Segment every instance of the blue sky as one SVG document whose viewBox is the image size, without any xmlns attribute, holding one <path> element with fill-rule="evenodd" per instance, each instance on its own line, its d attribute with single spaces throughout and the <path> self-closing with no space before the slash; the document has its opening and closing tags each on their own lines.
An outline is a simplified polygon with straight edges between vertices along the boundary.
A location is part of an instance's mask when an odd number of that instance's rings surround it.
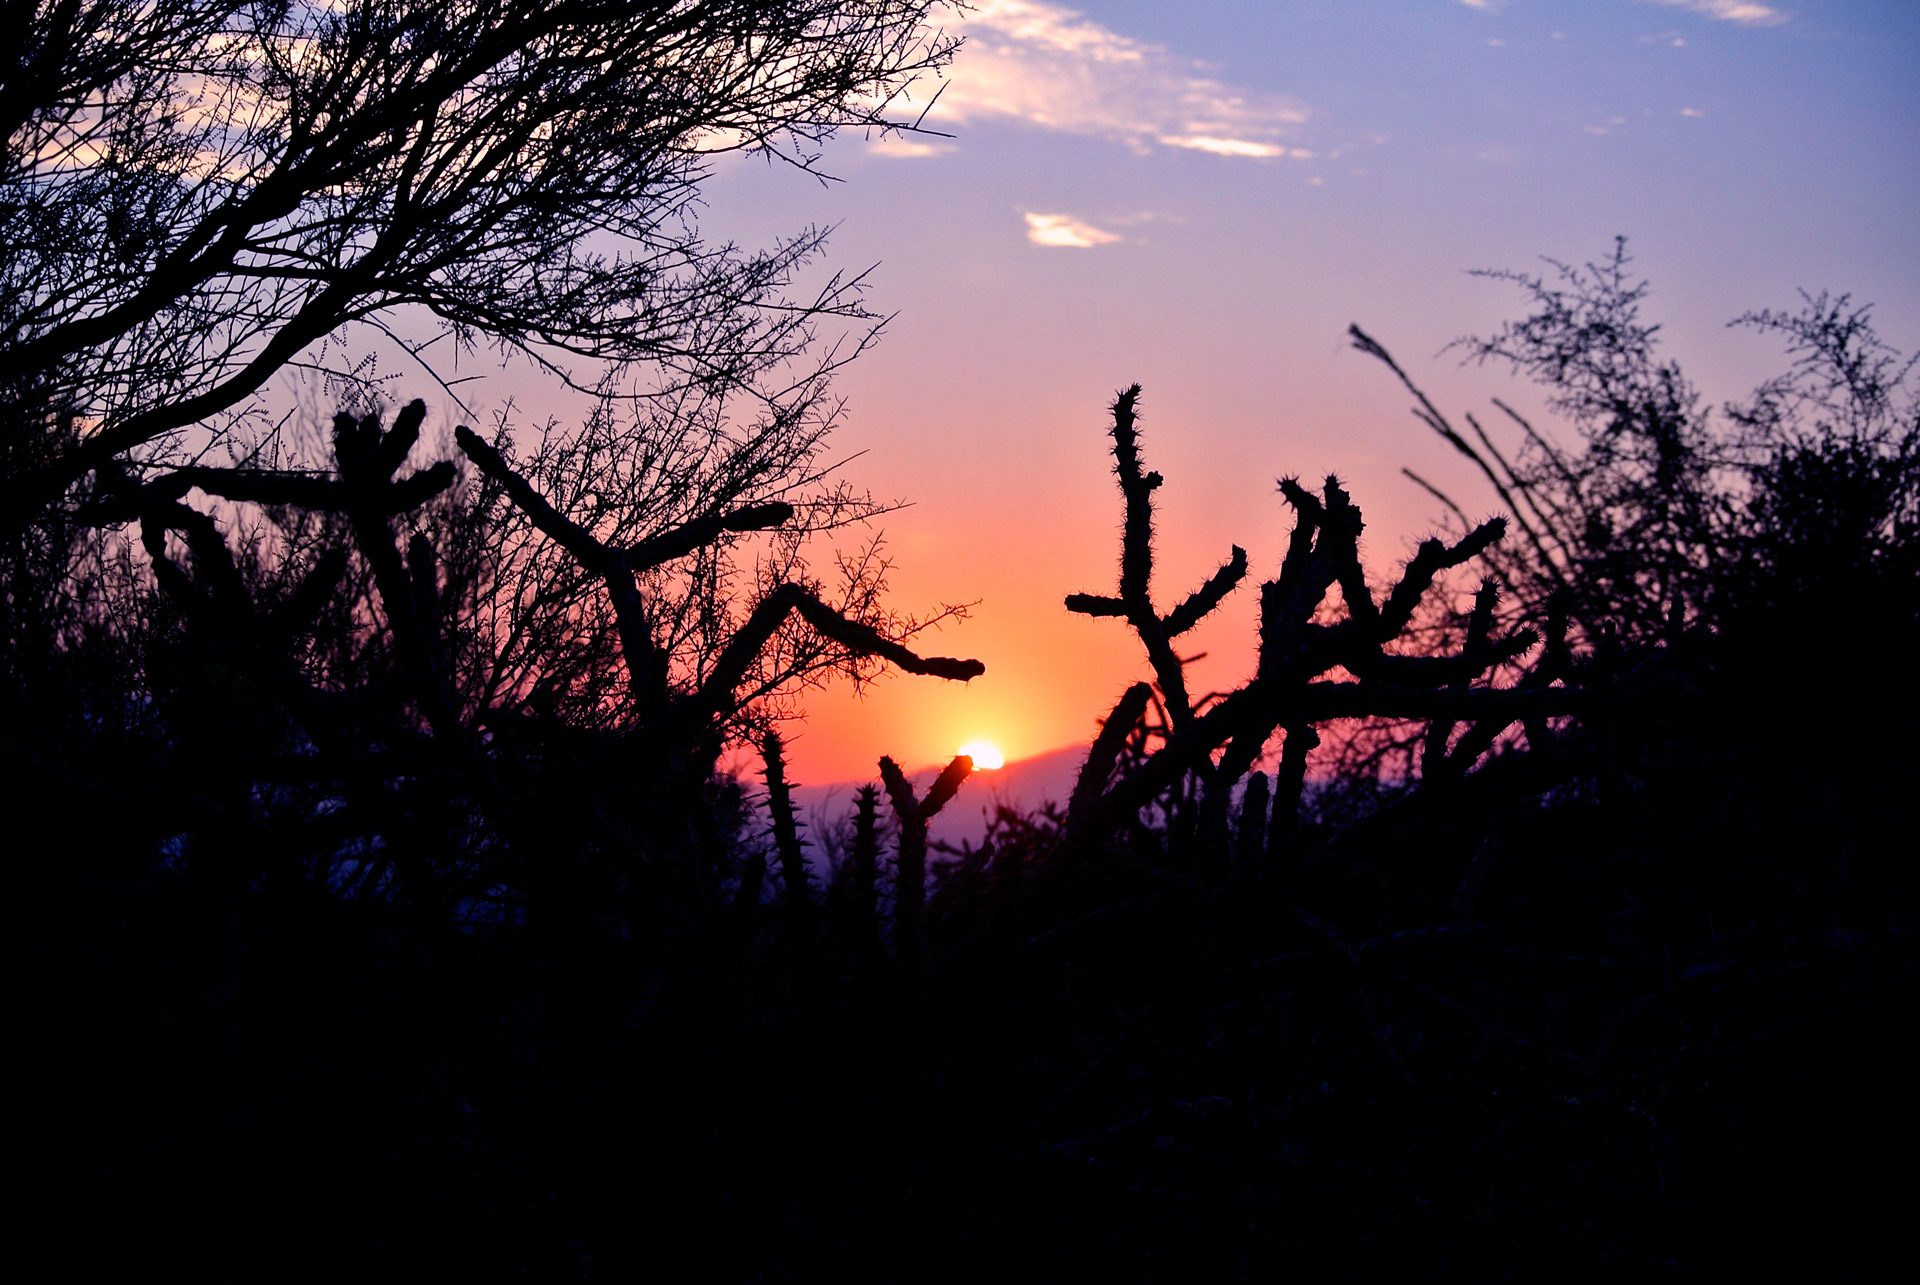
<svg viewBox="0 0 1920 1285">
<path fill-rule="evenodd" d="M 927 121 L 952 139 L 836 140 L 825 158 L 833 185 L 748 162 L 722 165 L 709 191 L 711 229 L 757 241 L 808 222 L 835 223 L 834 267 L 874 266 L 872 303 L 897 316 L 884 342 L 845 376 L 852 412 L 841 438 L 862 484 L 916 504 L 887 522 L 901 607 L 980 599 L 972 620 L 940 637 L 935 650 L 981 656 L 989 674 L 965 689 L 894 677 L 865 700 L 819 699 L 795 753 L 813 780 L 855 774 L 882 752 L 918 761 L 981 735 L 1022 756 L 1090 735 L 1109 698 L 1140 666 L 1117 625 L 1064 617 L 1061 594 L 1110 588 L 1117 509 L 1103 454 L 1103 404 L 1126 382 L 1144 383 L 1149 460 L 1168 474 L 1161 524 L 1165 594 L 1185 593 L 1238 541 L 1270 576 L 1288 524 L 1272 493 L 1277 474 L 1341 472 L 1369 517 L 1369 553 L 1383 570 L 1430 526 L 1433 505 L 1398 473 L 1404 463 L 1473 494 L 1471 482 L 1406 413 L 1406 398 L 1342 337 L 1356 320 L 1387 344 L 1450 410 L 1521 392 L 1494 370 L 1460 370 L 1443 345 L 1515 314 L 1517 296 L 1464 270 L 1600 257 L 1625 233 L 1677 354 L 1712 400 L 1735 396 L 1778 366 L 1777 349 L 1725 323 L 1748 308 L 1791 306 L 1800 286 L 1875 301 L 1882 335 L 1911 352 L 1920 335 L 1920 5 L 1680 0 L 1151 4 L 1122 0 L 1066 6 L 998 0 L 948 25 L 968 38 Z M 1232 683 L 1247 656 L 1252 594 L 1200 640 L 1214 681 Z"/>
</svg>

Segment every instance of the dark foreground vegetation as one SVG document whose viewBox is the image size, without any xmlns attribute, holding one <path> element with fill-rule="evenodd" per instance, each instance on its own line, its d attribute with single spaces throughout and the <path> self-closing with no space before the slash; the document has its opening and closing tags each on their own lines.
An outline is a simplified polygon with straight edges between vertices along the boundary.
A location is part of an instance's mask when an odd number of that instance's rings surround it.
<svg viewBox="0 0 1920 1285">
<path fill-rule="evenodd" d="M 1529 315 L 1464 351 L 1538 381 L 1558 426 L 1454 424 L 1369 335 L 1352 338 L 1408 384 L 1419 418 L 1475 464 L 1502 516 L 1481 523 L 1436 489 L 1456 526 L 1382 579 L 1359 563 L 1360 511 L 1338 482 L 1279 484 L 1296 523 L 1277 578 L 1253 590 L 1242 549 L 1173 606 L 1155 598 L 1152 493 L 1132 388 L 1111 409 L 1123 517 L 1118 584 L 1064 605 L 1139 637 L 1146 675 L 1105 714 L 1072 797 L 1037 815 L 1001 814 L 981 850 L 930 850 L 927 821 L 968 790 L 962 758 L 922 792 L 891 759 L 837 827 L 794 817 L 778 730 L 796 691 L 834 669 L 967 680 L 977 662 L 920 655 L 870 548 L 829 583 L 807 569 L 805 540 L 877 511 L 821 469 L 832 358 L 794 375 L 819 322 L 865 315 L 841 288 L 799 306 L 781 295 L 809 245 L 754 258 L 667 234 L 699 179 L 697 139 L 765 149 L 877 119 L 873 96 L 946 56 L 914 6 L 500 4 L 437 7 L 39 4 L 6 92 L 5 651 L 0 767 L 21 955 L 30 1246 L 75 1274 L 113 1265 L 235 1280 L 336 1273 L 375 1278 L 1084 1279 L 1695 1277 L 1774 1267 L 1838 1278 L 1899 1249 L 1911 1201 L 1915 703 L 1920 626 L 1920 426 L 1909 371 L 1846 298 L 1743 319 L 1786 345 L 1790 368 L 1743 402 L 1710 408 L 1657 349 L 1624 255 L 1517 283 Z M 318 338 L 402 304 L 533 354 L 571 353 L 656 382 L 571 430 L 439 433 L 419 401 L 395 409 L 364 367 L 328 373 L 332 433 L 302 435 L 248 399 Z M 1226 694 L 1188 691 L 1179 641 L 1234 591 L 1260 594 L 1245 684 Z M 609 229 L 653 250 L 644 267 L 574 253 Z M 761 756 L 763 781 L 732 780 L 717 765 L 742 745 Z"/>
<path fill-rule="evenodd" d="M 1065 1279 L 1408 1272 L 1469 1280 L 1555 1272 L 1694 1274 L 1792 1261 L 1825 1274 L 1891 1247 L 1907 1200 L 1890 1170 L 1913 1143 L 1905 1036 L 1913 987 L 1912 749 L 1875 732 L 1913 708 L 1893 633 L 1877 702 L 1844 691 L 1832 666 L 1781 649 L 1801 612 L 1847 609 L 1791 600 L 1760 639 L 1673 612 L 1654 629 L 1608 631 L 1583 644 L 1559 595 L 1539 624 L 1504 628 L 1490 581 L 1457 631 L 1420 607 L 1434 578 L 1502 540 L 1503 522 L 1424 546 L 1385 595 L 1368 590 L 1353 551 L 1360 516 L 1334 481 L 1317 495 L 1283 481 L 1298 523 L 1281 576 L 1264 587 L 1255 677 L 1235 692 L 1190 703 L 1171 644 L 1245 575 L 1243 552 L 1170 613 L 1151 604 L 1150 492 L 1127 393 L 1115 406 L 1114 446 L 1127 514 L 1119 594 L 1070 597 L 1073 610 L 1127 620 L 1161 679 L 1124 694 L 1062 809 L 998 819 L 985 849 L 937 857 L 925 905 L 926 819 L 965 785 L 961 759 L 921 798 L 890 760 L 840 833 L 833 880 L 811 884 L 774 735 L 763 735 L 768 805 L 710 774 L 676 778 L 657 734 L 489 710 L 442 732 L 400 654 L 333 694 L 302 686 L 285 650 L 310 634 L 267 633 L 309 589 L 247 615 L 244 577 L 209 536 L 179 565 L 155 549 L 156 609 L 179 612 L 133 656 L 81 646 L 9 726 L 13 833 L 42 836 L 18 883 L 37 928 L 34 1063 L 59 1142 L 40 1173 L 86 1260 L 103 1254 L 241 1276 L 293 1262 L 359 1271 L 620 1278 L 673 1264 L 719 1278 L 932 1278 L 992 1271 Z M 1302 785 L 1310 749 L 1363 714 L 1376 735 L 1348 737 L 1319 785 Z M 1837 584 L 1913 547 L 1909 512 L 1881 530 L 1902 543 L 1829 566 Z M 1914 579 L 1903 573 L 1863 606 L 1913 631 Z M 1415 762 L 1410 784 L 1360 770 L 1398 748 Z M 478 468 L 520 487 L 501 459 L 462 437 Z M 850 628 L 809 599 L 792 596 L 829 635 Z M 378 450 L 369 428 L 343 418 L 340 441 Z M 1245 775 L 1278 733 L 1277 771 Z"/>
</svg>

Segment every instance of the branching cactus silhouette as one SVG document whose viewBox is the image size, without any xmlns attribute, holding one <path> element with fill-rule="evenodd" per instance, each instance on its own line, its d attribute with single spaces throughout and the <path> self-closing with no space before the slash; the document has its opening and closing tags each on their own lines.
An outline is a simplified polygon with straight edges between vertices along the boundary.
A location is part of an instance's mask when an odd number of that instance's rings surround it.
<svg viewBox="0 0 1920 1285">
<path fill-rule="evenodd" d="M 1380 602 L 1369 587 L 1356 550 L 1363 518 L 1337 479 L 1329 476 L 1318 496 L 1287 477 L 1278 488 L 1297 518 L 1278 577 L 1262 585 L 1256 671 L 1246 683 L 1195 710 L 1170 642 L 1213 611 L 1246 574 L 1246 553 L 1236 545 L 1228 562 L 1174 611 L 1159 616 L 1149 594 L 1154 558 L 1150 495 L 1164 480 L 1140 465 L 1137 384 L 1120 394 L 1113 405 L 1113 448 L 1124 504 L 1121 591 L 1117 597 L 1070 594 L 1065 606 L 1077 614 L 1124 619 L 1140 638 L 1166 710 L 1168 724 L 1157 748 L 1116 773 L 1123 751 L 1155 693 L 1147 683 L 1134 684 L 1117 702 L 1090 751 L 1069 804 L 1066 853 L 1102 840 L 1193 775 L 1203 782 L 1212 851 L 1224 851 L 1228 792 L 1256 761 L 1276 732 L 1285 732 L 1264 848 L 1270 857 L 1289 851 L 1295 834 L 1309 751 L 1320 742 L 1315 726 L 1339 719 L 1385 717 L 1427 720 L 1426 776 L 1432 784 L 1464 775 L 1512 723 L 1577 712 L 1584 694 L 1556 683 L 1567 678 L 1563 615 L 1556 618 L 1544 661 L 1515 687 L 1488 687 L 1490 673 L 1535 649 L 1540 637 L 1528 627 L 1493 636 L 1494 585 L 1484 584 L 1464 643 L 1454 655 L 1402 655 L 1388 650 L 1408 629 L 1437 576 L 1482 554 L 1503 537 L 1508 525 L 1500 517 L 1480 524 L 1455 543 L 1427 539 Z M 1328 623 L 1316 618 L 1337 585 L 1344 617 Z M 1258 827 L 1242 817 L 1242 849 L 1251 849 Z"/>
<path fill-rule="evenodd" d="M 722 746 L 752 721 L 743 711 L 767 689 L 760 657 L 792 621 L 850 657 L 877 657 L 914 673 L 966 680 L 984 671 L 979 661 L 921 656 L 871 624 L 834 611 L 809 586 L 789 580 L 766 585 L 700 671 L 676 677 L 656 636 L 639 576 L 739 532 L 771 531 L 795 519 L 793 506 L 774 501 L 717 508 L 628 543 L 607 543 L 548 501 L 497 448 L 463 426 L 453 438 L 480 478 L 602 587 L 616 620 L 619 649 L 606 663 L 624 670 L 625 714 L 586 728 L 555 717 L 549 692 L 501 706 L 492 687 L 463 685 L 454 651 L 489 648 L 473 595 L 508 591 L 487 586 L 484 537 L 441 552 L 446 533 L 478 508 L 453 459 L 405 470 L 421 441 L 425 403 L 410 402 L 383 428 L 379 414 L 335 417 L 332 473 L 194 464 L 136 479 L 106 466 L 79 517 L 109 530 L 135 523 L 155 583 L 185 623 L 185 640 L 205 662 L 182 672 L 230 673 L 278 713 L 277 736 L 313 795 L 310 806 L 327 809 L 329 833 L 361 831 L 354 843 L 384 853 L 370 862 L 351 857 L 354 885 L 386 886 L 431 920 L 478 895 L 557 907 L 586 905 L 579 878 L 622 889 L 631 913 L 659 876 L 638 872 L 657 855 L 697 867 L 688 883 L 715 899 L 730 857 L 702 810 Z M 781 878 L 790 911 L 803 916 L 813 905 L 777 734 L 761 735 Z M 422 808 L 479 822 L 441 826 L 441 850 L 383 837 Z M 247 539 L 247 523 L 260 512 L 276 514 L 276 530 L 315 529 L 306 547 Z M 764 886 L 764 853 L 749 844 L 735 902 L 750 915 Z M 314 649 L 315 620 L 345 612 L 334 632 L 358 640 L 337 657 Z M 233 816 L 255 811 L 245 763 L 231 762 Z M 194 709 L 213 709 L 217 695 L 190 686 L 179 697 Z M 186 502 L 194 490 L 225 506 L 210 514 Z M 314 858 L 330 869 L 343 849 L 338 838 Z M 280 600 L 263 601 L 262 586 L 278 584 Z"/>
<path fill-rule="evenodd" d="M 942 771 L 924 797 L 916 800 L 910 780 L 891 757 L 884 756 L 878 761 L 882 780 L 894 810 L 898 829 L 895 904 L 895 946 L 900 963 L 909 970 L 919 967 L 925 957 L 925 891 L 928 823 L 954 796 L 973 770 L 972 757 L 957 754 Z"/>
<path fill-rule="evenodd" d="M 1141 388 L 1135 384 L 1120 394 L 1113 405 L 1113 451 L 1124 504 L 1124 516 L 1120 580 L 1117 597 L 1074 593 L 1065 600 L 1069 611 L 1096 617 L 1123 617 L 1142 641 L 1175 730 L 1184 728 L 1192 721 L 1193 711 L 1186 689 L 1182 665 L 1171 644 L 1207 617 L 1247 574 L 1246 550 L 1234 545 L 1227 561 L 1201 586 L 1163 617 L 1152 601 L 1151 581 L 1154 568 L 1152 494 L 1165 481 L 1159 472 L 1143 472 L 1139 454 L 1135 409 Z"/>
<path fill-rule="evenodd" d="M 616 612 L 636 709 L 675 742 L 694 742 L 738 709 L 738 691 L 755 659 L 791 614 L 797 614 L 818 633 L 853 651 L 877 656 L 911 673 L 965 681 L 985 672 L 980 661 L 921 656 L 865 624 L 841 616 L 801 584 L 785 582 L 766 592 L 715 660 L 704 681 L 687 693 L 669 694 L 664 656 L 653 637 L 634 577 L 642 571 L 688 553 L 730 531 L 761 530 L 780 525 L 794 516 L 790 505 L 772 503 L 707 514 L 627 548 L 607 545 L 553 508 L 496 450 L 468 428 L 456 430 L 457 445 L 488 476 L 496 480 L 544 534 L 567 550 L 587 570 L 603 578 Z"/>
<path fill-rule="evenodd" d="M 183 503 L 188 491 L 197 490 L 228 503 L 288 506 L 346 517 L 353 542 L 371 570 L 380 610 L 396 643 L 421 712 L 437 731 L 450 733 L 453 718 L 437 663 L 438 608 L 432 547 L 417 535 L 410 550 L 411 567 L 396 546 L 390 520 L 417 510 L 453 485 L 457 471 L 445 460 L 396 480 L 394 476 L 417 439 L 426 408 L 418 400 L 403 408 L 383 435 L 377 415 L 335 417 L 336 477 L 238 467 L 193 466 L 169 471 L 137 485 L 118 469 L 101 469 L 97 494 L 79 511 L 82 520 L 106 528 L 138 521 L 155 580 L 208 640 L 216 638 L 284 697 L 295 699 L 312 715 L 317 713 L 283 651 L 315 620 L 347 570 L 348 552 L 337 545 L 326 550 L 276 609 L 262 620 L 225 536 L 213 517 Z M 172 560 L 166 536 L 177 531 L 191 556 L 192 572 Z M 324 720 L 307 719 L 309 735 L 325 738 Z"/>
</svg>

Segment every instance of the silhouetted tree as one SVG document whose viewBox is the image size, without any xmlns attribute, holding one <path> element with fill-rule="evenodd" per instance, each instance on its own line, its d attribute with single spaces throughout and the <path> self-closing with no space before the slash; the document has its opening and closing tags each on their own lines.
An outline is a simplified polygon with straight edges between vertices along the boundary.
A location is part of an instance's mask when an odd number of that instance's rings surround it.
<svg viewBox="0 0 1920 1285">
<path fill-rule="evenodd" d="M 129 550 L 109 532 L 137 516 L 126 503 L 75 509 L 133 483 L 224 498 L 221 527 L 251 547 L 238 572 L 294 582 L 340 542 L 345 514 L 295 503 L 207 469 L 326 474 L 333 450 L 267 418 L 258 390 L 287 367 L 323 373 L 357 418 L 380 401 L 348 348 L 356 334 L 399 341 L 437 379 L 442 357 L 486 347 L 522 356 L 602 401 L 582 425 L 548 422 L 523 460 L 503 415 L 489 443 L 569 521 L 610 547 L 646 547 L 632 567 L 656 659 L 677 683 L 699 686 L 760 598 L 789 583 L 893 637 L 926 623 L 890 614 L 882 600 L 886 563 L 875 546 L 841 562 L 836 584 L 815 578 L 800 552 L 805 539 L 883 508 L 831 477 L 820 452 L 838 413 L 829 376 L 864 345 L 819 347 L 821 322 L 869 327 L 856 278 L 793 298 L 788 283 L 824 239 L 811 229 L 763 253 L 705 242 L 694 219 L 699 183 L 716 154 L 754 152 L 812 172 L 820 142 L 838 126 L 895 127 L 889 108 L 917 74 L 943 64 L 953 43 L 921 25 L 929 5 L 917 0 L 604 4 L 595 0 L 255 5 L 215 0 L 156 6 L 121 0 L 43 0 L 22 10 L 25 28 L 0 84 L 7 148 L 0 169 L 0 343 L 6 653 L 15 686 L 45 685 L 47 665 L 82 632 L 107 633 L 143 614 L 126 593 L 103 605 L 103 573 Z M 597 726 L 626 717 L 623 650 L 604 579 L 545 538 L 495 479 L 479 479 L 405 511 L 434 556 L 447 623 L 437 684 L 464 716 L 535 702 Z M 740 676 L 757 700 L 836 665 L 871 674 L 873 660 L 803 629 L 777 630 Z M 334 662 L 384 653 L 370 570 L 351 558 L 329 634 Z M 776 527 L 747 562 L 733 556 L 741 542 Z M 138 596 L 141 576 L 124 573 L 110 584 Z"/>
<path fill-rule="evenodd" d="M 1644 644 L 1672 644 L 1696 626 L 1714 634 L 1714 670 L 1729 687 L 1718 707 L 1723 717 L 1765 722 L 1804 700 L 1830 706 L 1809 657 L 1828 649 L 1836 613 L 1898 654 L 1920 642 L 1920 417 L 1913 365 L 1874 333 L 1869 310 L 1844 296 L 1805 295 L 1798 312 L 1750 312 L 1731 323 L 1784 339 L 1793 364 L 1746 398 L 1713 408 L 1660 346 L 1660 327 L 1642 316 L 1649 283 L 1634 279 L 1624 237 L 1605 260 L 1574 266 L 1549 259 L 1550 276 L 1494 270 L 1477 274 L 1520 287 L 1532 311 L 1488 336 L 1455 341 L 1470 363 L 1503 365 L 1538 384 L 1571 441 L 1494 398 L 1517 440 L 1504 444 L 1470 411 L 1461 432 L 1378 341 L 1354 325 L 1353 346 L 1389 365 L 1415 399 L 1414 415 L 1472 463 L 1521 536 L 1488 550 L 1488 563 L 1505 592 L 1496 613 L 1510 628 L 1528 624 L 1598 654 Z M 1405 723 L 1372 725 L 1341 746 L 1348 771 L 1363 764 L 1410 777 L 1424 732 Z M 1440 637 L 1468 631 L 1472 615 L 1442 605 L 1420 627 Z M 1473 527 L 1461 502 L 1409 471 L 1445 507 L 1457 531 Z M 1902 670 L 1883 675 L 1889 698 L 1910 699 L 1912 679 Z M 1526 724 L 1528 739 L 1543 745 L 1554 735 L 1550 719 Z M 1564 674 L 1574 655 L 1565 650 L 1548 669 Z M 1829 710 L 1825 717 L 1873 718 L 1862 711 Z"/>
<path fill-rule="evenodd" d="M 0 177 L 0 320 L 8 716 L 37 748 L 21 769 L 85 794 L 108 731 L 145 738 L 142 780 L 176 805 L 170 862 L 246 880 L 267 869 L 411 906 L 421 922 L 541 912 L 571 925 L 610 915 L 635 931 L 674 879 L 677 905 L 715 904 L 733 863 L 714 767 L 726 743 L 768 729 L 782 695 L 836 667 L 863 677 L 885 662 L 966 678 L 978 663 L 923 660 L 900 642 L 924 624 L 888 610 L 878 546 L 841 559 L 835 585 L 809 571 L 802 545 L 882 507 L 834 480 L 820 453 L 838 412 L 829 377 L 863 345 L 819 347 L 820 322 L 869 324 L 855 279 L 794 299 L 788 282 L 822 243 L 813 230 L 760 254 L 703 241 L 692 215 L 712 156 L 749 151 L 813 171 L 820 142 L 838 126 L 894 127 L 889 107 L 916 74 L 944 63 L 953 43 L 924 27 L 926 3 L 539 3 L 147 4 L 51 0 L 31 6 L 0 94 L 9 139 Z M 338 346 L 358 329 L 401 341 L 431 375 L 436 354 L 492 345 L 600 398 L 586 422 L 518 445 L 506 412 L 488 436 L 430 425 L 419 400 L 392 414 Z M 286 368 L 320 370 L 346 404 L 328 440 L 265 420 L 258 390 Z M 147 833 L 114 855 L 138 867 L 162 835 Z"/>
<path fill-rule="evenodd" d="M 811 298 L 787 298 L 787 282 L 822 244 L 817 229 L 757 254 L 703 241 L 692 218 L 710 157 L 743 150 L 813 169 L 819 141 L 840 126 L 892 127 L 889 108 L 915 74 L 941 64 L 952 44 L 924 28 L 926 0 L 607 3 L 603 0 L 361 0 L 263 5 L 227 0 L 39 0 L 25 7 L 0 97 L 7 138 L 0 203 L 8 233 L 0 250 L 0 339 L 7 369 L 35 382 L 35 394 L 88 431 L 48 443 L 9 479 L 11 522 L 54 500 L 89 470 L 114 462 L 144 467 L 180 460 L 207 429 L 239 434 L 263 384 L 291 363 L 328 366 L 314 346 L 358 327 L 395 337 L 416 356 L 494 346 L 593 389 L 603 374 L 641 367 L 666 389 L 753 390 L 776 407 L 806 393 L 768 375 L 806 350 L 822 317 L 863 318 L 856 283 L 837 277 Z"/>
<path fill-rule="evenodd" d="M 1464 416 L 1473 440 L 1459 432 L 1375 339 L 1353 326 L 1353 345 L 1388 364 L 1416 397 L 1415 415 L 1475 465 L 1523 534 L 1490 556 L 1514 599 L 1508 614 L 1543 623 L 1557 600 L 1580 636 L 1596 637 L 1604 625 L 1624 639 L 1660 637 L 1678 620 L 1725 626 L 1772 598 L 1775 616 L 1824 578 L 1831 588 L 1865 574 L 1892 590 L 1913 562 L 1916 513 L 1920 513 L 1920 392 L 1909 380 L 1915 363 L 1879 340 L 1867 309 L 1844 296 L 1805 296 L 1799 312 L 1750 312 L 1731 323 L 1783 338 L 1793 362 L 1789 370 L 1715 413 L 1674 360 L 1659 353 L 1660 327 L 1641 316 L 1650 285 L 1634 279 L 1624 237 L 1607 259 L 1578 267 L 1551 260 L 1552 278 L 1503 270 L 1477 274 L 1519 286 L 1533 310 L 1490 335 L 1455 341 L 1470 363 L 1498 363 L 1542 386 L 1548 407 L 1573 431 L 1571 444 L 1541 430 L 1501 399 L 1493 399 L 1519 436 L 1504 449 L 1470 411 Z M 1455 501 L 1416 477 L 1463 522 Z M 1861 584 L 1849 602 L 1875 595 Z"/>
</svg>

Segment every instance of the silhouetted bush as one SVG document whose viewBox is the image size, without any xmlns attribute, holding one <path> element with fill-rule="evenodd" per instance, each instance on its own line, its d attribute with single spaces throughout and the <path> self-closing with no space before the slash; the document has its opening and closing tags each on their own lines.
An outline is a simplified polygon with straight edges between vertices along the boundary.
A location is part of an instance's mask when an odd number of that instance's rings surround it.
<svg viewBox="0 0 1920 1285">
<path fill-rule="evenodd" d="M 1792 362 L 1786 372 L 1714 412 L 1674 360 L 1659 355 L 1659 327 L 1640 315 L 1650 286 L 1632 279 L 1624 237 L 1607 260 L 1576 267 L 1550 260 L 1553 278 L 1504 271 L 1479 274 L 1519 286 L 1534 311 L 1490 336 L 1457 340 L 1469 362 L 1502 364 L 1542 387 L 1547 404 L 1574 432 L 1571 446 L 1495 399 L 1518 439 L 1504 449 L 1470 412 L 1471 441 L 1426 397 L 1378 342 L 1354 326 L 1354 345 L 1387 363 L 1417 397 L 1416 415 L 1476 466 L 1525 537 L 1490 552 L 1491 565 L 1513 594 L 1510 617 L 1539 625 L 1558 603 L 1578 636 L 1597 642 L 1603 630 L 1626 642 L 1670 636 L 1681 626 L 1700 625 L 1715 632 L 1728 676 L 1809 697 L 1817 667 L 1775 663 L 1816 649 L 1838 615 L 1898 652 L 1920 643 L 1913 616 L 1920 526 L 1920 393 L 1911 380 L 1915 364 L 1878 338 L 1867 308 L 1844 296 L 1806 295 L 1798 312 L 1749 312 L 1732 324 L 1782 339 Z M 1459 504 L 1422 481 L 1463 525 Z M 1914 690 L 1904 675 L 1887 674 L 1910 700 Z"/>
</svg>

